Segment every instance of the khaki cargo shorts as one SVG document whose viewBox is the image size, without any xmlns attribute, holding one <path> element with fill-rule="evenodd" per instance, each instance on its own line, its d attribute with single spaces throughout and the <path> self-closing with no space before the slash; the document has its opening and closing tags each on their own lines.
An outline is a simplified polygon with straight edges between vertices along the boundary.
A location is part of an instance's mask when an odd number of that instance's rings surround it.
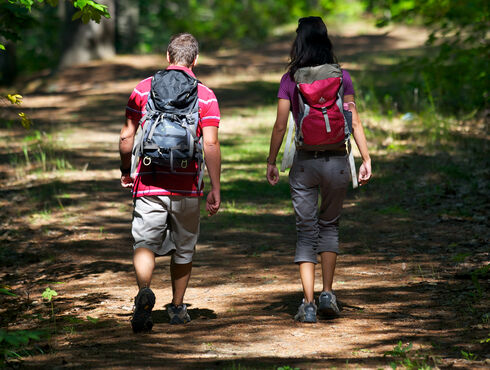
<svg viewBox="0 0 490 370">
<path fill-rule="evenodd" d="M 192 262 L 192 258 L 194 253 L 199 233 L 200 223 L 200 211 L 199 207 L 200 197 L 170 196 L 146 196 L 137 198 L 134 203 L 133 219 L 132 224 L 132 234 L 135 242 L 133 248 L 136 249 L 141 247 L 149 249 L 159 256 L 173 255 L 174 262 L 178 264 L 186 264 Z"/>
</svg>

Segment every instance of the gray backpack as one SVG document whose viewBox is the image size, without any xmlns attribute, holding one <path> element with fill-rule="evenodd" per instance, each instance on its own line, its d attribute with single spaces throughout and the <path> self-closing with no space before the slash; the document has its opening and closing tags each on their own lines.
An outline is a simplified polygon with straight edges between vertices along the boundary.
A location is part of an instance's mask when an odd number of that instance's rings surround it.
<svg viewBox="0 0 490 370">
<path fill-rule="evenodd" d="M 186 169 L 194 160 L 198 161 L 199 177 L 198 187 L 200 188 L 202 177 L 202 167 L 203 159 L 201 138 L 197 136 L 197 129 L 199 121 L 197 87 L 199 81 L 181 70 L 164 70 L 156 73 L 153 78 L 146 108 L 146 114 L 140 119 L 140 124 L 144 122 L 143 131 L 139 142 L 135 144 L 133 153 L 136 159 L 133 163 L 134 168 L 137 164 L 139 157 L 145 166 L 156 165 L 166 167 L 173 173 L 178 173 L 177 169 Z"/>
</svg>

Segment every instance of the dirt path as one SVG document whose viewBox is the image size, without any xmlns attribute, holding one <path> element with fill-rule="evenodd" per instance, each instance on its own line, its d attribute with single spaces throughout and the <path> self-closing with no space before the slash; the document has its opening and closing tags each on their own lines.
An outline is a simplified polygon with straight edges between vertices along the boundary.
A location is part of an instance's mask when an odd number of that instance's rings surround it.
<svg viewBox="0 0 490 370">
<path fill-rule="evenodd" d="M 486 344 L 479 342 L 488 336 L 488 279 L 476 277 L 479 291 L 471 275 L 488 260 L 486 216 L 488 204 L 472 200 L 475 212 L 467 217 L 444 211 L 441 204 L 424 205 L 424 197 L 389 177 L 413 169 L 415 181 L 429 181 L 416 167 L 420 162 L 448 160 L 445 156 L 419 157 L 417 153 L 386 153 L 378 148 L 372 153 L 379 172 L 370 189 L 348 193 L 342 227 L 342 254 L 339 258 L 335 288 L 345 307 L 341 318 L 306 326 L 291 320 L 302 295 L 296 266 L 291 263 L 295 237 L 293 214 L 276 211 L 275 200 L 287 201 L 287 186 L 283 183 L 281 195 L 271 199 L 262 184 L 254 184 L 258 190 L 247 201 L 258 210 L 254 216 L 237 217 L 227 213 L 233 192 L 224 189 L 223 215 L 212 219 L 203 218 L 201 235 L 189 289 L 186 295 L 192 322 L 184 326 L 170 326 L 164 305 L 170 302 L 171 292 L 167 259 L 160 259 L 152 283 L 157 299 L 154 315 L 155 326 L 152 334 L 132 335 L 129 324 L 133 298 L 137 292 L 132 269 L 130 229 L 131 203 L 128 193 L 119 188 L 117 143 L 127 98 L 135 84 L 158 68 L 164 59 L 153 56 L 120 56 L 109 62 L 99 62 L 68 70 L 55 77 L 36 79 L 28 83 L 24 106 L 42 131 L 54 137 L 53 151 L 69 161 L 71 168 L 48 175 L 37 172 L 23 173 L 12 164 L 12 152 L 22 153 L 21 131 L 2 129 L 0 172 L 4 181 L 0 188 L 1 222 L 1 282 L 20 296 L 16 299 L 1 296 L 2 327 L 17 329 L 52 326 L 49 307 L 40 295 L 48 285 L 55 290 L 56 334 L 22 360 L 21 367 L 44 368 L 276 368 L 282 366 L 294 368 L 390 368 L 390 362 L 407 359 L 413 364 L 447 367 L 472 368 L 489 366 Z M 221 136 L 225 147 L 246 126 L 251 132 L 265 128 L 248 110 L 240 116 L 240 108 L 247 104 L 260 110 L 264 100 L 273 101 L 289 48 L 289 38 L 280 38 L 262 50 L 237 50 L 203 56 L 197 75 L 216 91 L 222 108 Z M 342 35 L 335 37 L 339 50 L 353 57 L 345 62 L 348 67 L 359 68 L 355 57 L 371 50 L 391 51 L 419 46 L 423 38 L 416 39 L 398 29 L 390 34 Z M 387 351 L 393 351 L 401 340 L 400 356 L 384 356 Z M 224 158 L 224 171 L 238 164 Z M 381 128 L 371 119 L 366 125 L 374 130 Z M 446 197 L 451 202 L 458 197 L 449 193 Z"/>
</svg>

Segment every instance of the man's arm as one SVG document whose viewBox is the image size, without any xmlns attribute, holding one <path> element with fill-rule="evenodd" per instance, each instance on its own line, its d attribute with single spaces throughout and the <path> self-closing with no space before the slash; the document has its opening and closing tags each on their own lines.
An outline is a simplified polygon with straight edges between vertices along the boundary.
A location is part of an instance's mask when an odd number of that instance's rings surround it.
<svg viewBox="0 0 490 370">
<path fill-rule="evenodd" d="M 205 160 L 211 184 L 211 189 L 207 197 L 206 208 L 210 216 L 216 214 L 218 211 L 221 203 L 220 196 L 220 184 L 221 162 L 220 146 L 218 138 L 218 127 L 212 126 L 203 127 L 203 147 Z"/>
<path fill-rule="evenodd" d="M 130 176 L 131 168 L 131 158 L 135 135 L 138 128 L 138 121 L 133 120 L 128 118 L 122 128 L 120 134 L 119 145 L 119 149 L 121 161 L 121 185 L 124 187 L 133 187 L 133 180 Z"/>
</svg>

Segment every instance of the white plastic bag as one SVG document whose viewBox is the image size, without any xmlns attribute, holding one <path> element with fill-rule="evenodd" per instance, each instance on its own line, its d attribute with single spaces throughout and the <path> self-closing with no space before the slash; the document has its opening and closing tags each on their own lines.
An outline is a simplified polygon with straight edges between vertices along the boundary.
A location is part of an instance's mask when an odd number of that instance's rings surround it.
<svg viewBox="0 0 490 370">
<path fill-rule="evenodd" d="M 292 166 L 296 148 L 294 137 L 294 129 L 295 123 L 291 112 L 288 121 L 288 131 L 285 144 L 281 167 L 280 172 L 284 172 Z"/>
</svg>

